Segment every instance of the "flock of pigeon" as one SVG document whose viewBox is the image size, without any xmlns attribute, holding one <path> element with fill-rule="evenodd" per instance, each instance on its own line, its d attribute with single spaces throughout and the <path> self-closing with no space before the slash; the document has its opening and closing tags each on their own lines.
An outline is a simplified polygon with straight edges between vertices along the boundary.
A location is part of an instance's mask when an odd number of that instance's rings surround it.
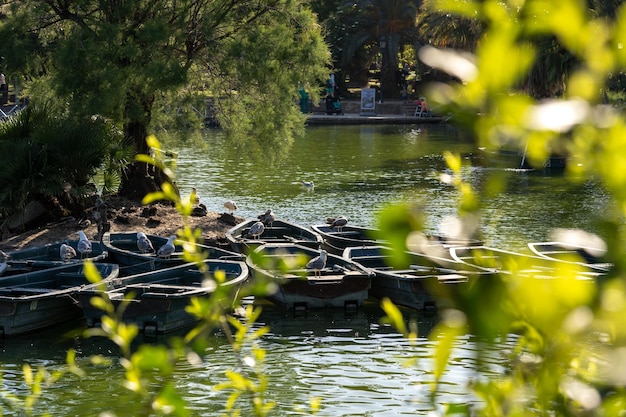
<svg viewBox="0 0 626 417">
<path fill-rule="evenodd" d="M 167 242 L 156 251 L 152 243 L 144 232 L 137 232 L 137 247 L 140 252 L 145 254 L 150 253 L 155 253 L 157 257 L 168 258 L 174 253 L 175 249 L 174 242 L 177 236 L 170 236 Z M 60 258 L 66 262 L 75 257 L 80 253 L 80 257 L 89 256 L 92 250 L 92 244 L 83 231 L 78 231 L 79 235 L 79 239 L 76 250 L 71 246 L 63 243 L 60 247 Z M 248 235 L 257 240 L 262 234 L 267 226 L 270 228 L 276 217 L 272 209 L 267 209 L 265 213 L 257 216 L 258 220 L 250 227 Z M 321 248 L 320 255 L 310 260 L 306 265 L 307 268 L 314 270 L 317 276 L 325 266 L 327 259 L 327 252 Z M 339 232 L 347 224 L 348 220 L 344 215 L 334 218 L 327 218 L 326 221 L 332 228 L 338 228 Z M 191 191 L 190 200 L 196 208 L 201 206 L 195 187 Z M 230 215 L 239 208 L 234 201 L 229 200 L 224 203 L 224 207 L 229 210 Z M 308 189 L 313 189 L 314 185 L 313 181 L 302 181 L 302 186 Z"/>
<path fill-rule="evenodd" d="M 137 246 L 140 252 L 144 254 L 149 253 L 155 253 L 155 249 L 152 243 L 146 235 L 142 232 L 137 232 Z M 165 258 L 169 258 L 175 251 L 175 247 L 174 242 L 177 236 L 173 235 L 168 238 L 167 242 L 156 251 L 157 257 Z"/>
<path fill-rule="evenodd" d="M 272 209 L 267 209 L 266 212 L 256 217 L 259 219 L 254 223 L 253 223 L 248 232 L 248 235 L 253 239 L 258 239 L 264 231 L 266 226 L 270 227 L 274 221 L 276 217 Z"/>
<path fill-rule="evenodd" d="M 92 246 L 91 242 L 87 237 L 83 231 L 78 231 L 79 235 L 79 240 L 77 246 L 78 251 L 81 255 L 81 259 L 84 256 L 89 256 L 92 250 Z M 77 252 L 74 248 L 67 244 L 63 243 L 60 247 L 60 257 L 63 261 L 67 262 L 71 259 L 77 256 Z"/>
</svg>

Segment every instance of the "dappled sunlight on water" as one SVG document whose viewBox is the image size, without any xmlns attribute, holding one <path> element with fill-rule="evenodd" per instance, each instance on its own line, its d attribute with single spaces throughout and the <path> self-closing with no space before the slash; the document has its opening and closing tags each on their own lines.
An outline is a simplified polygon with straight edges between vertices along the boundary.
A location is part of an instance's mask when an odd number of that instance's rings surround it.
<svg viewBox="0 0 626 417">
<path fill-rule="evenodd" d="M 387 203 L 399 201 L 418 202 L 424 209 L 426 232 L 441 234 L 455 216 L 459 195 L 449 181 L 441 180 L 450 177 L 442 155 L 445 149 L 464 156 L 476 152 L 473 143 L 450 126 L 332 126 L 308 128 L 306 136 L 287 151 L 286 159 L 271 165 L 241 150 L 232 150 L 220 131 L 208 131 L 202 144 L 175 145 L 179 156 L 176 182 L 184 196 L 195 186 L 201 200 L 211 211 L 224 212 L 223 202 L 233 198 L 240 208 L 235 214 L 249 219 L 271 207 L 280 219 L 308 225 L 323 222 L 326 217 L 345 214 L 353 225 L 374 226 L 376 213 Z M 502 375 L 513 338 L 488 349 L 469 334 L 456 339 L 452 356 L 433 406 L 429 401 L 430 384 L 434 379 L 432 355 L 438 341 L 427 338 L 437 319 L 435 315 L 404 311 L 418 323 L 419 339 L 413 344 L 380 321 L 382 313 L 375 302 L 356 312 L 325 311 L 294 314 L 266 305 L 258 323 L 272 328 L 259 344 L 267 350 L 268 398 L 278 403 L 276 415 L 310 415 L 306 408 L 311 397 L 321 398 L 321 416 L 376 416 L 423 415 L 445 404 L 481 404 L 469 392 L 468 383 L 484 375 Z M 3 389 L 20 394 L 27 393 L 21 374 L 22 363 L 58 368 L 64 362 L 66 350 L 71 347 L 78 351 L 79 364 L 88 370 L 85 378 L 70 377 L 44 393 L 39 411 L 57 415 L 95 415 L 108 408 L 122 415 L 130 415 L 141 408 L 120 384 L 123 374 L 115 347 L 100 340 L 58 339 L 64 331 L 55 329 L 41 335 L 16 338 L 0 343 L 0 368 Z M 480 228 L 487 244 L 505 249 L 523 249 L 528 241 L 546 239 L 553 228 L 580 228 L 594 233 L 596 216 L 608 211 L 608 196 L 594 183 L 569 184 L 561 173 L 509 171 L 503 193 L 484 198 Z M 196 416 L 219 416 L 229 393 L 213 391 L 212 386 L 224 381 L 226 369 L 241 369 L 224 337 L 219 334 L 212 339 L 202 364 L 180 364 L 175 371 L 175 381 Z M 489 173 L 502 171 L 471 164 L 466 156 L 462 177 L 478 190 L 484 187 Z M 89 366 L 87 356 L 98 353 L 115 361 L 108 367 Z M 302 187 L 302 180 L 315 182 L 313 190 Z M 477 352 L 487 354 L 485 363 L 476 362 Z M 168 340 L 165 336 L 147 341 L 156 343 Z"/>
</svg>

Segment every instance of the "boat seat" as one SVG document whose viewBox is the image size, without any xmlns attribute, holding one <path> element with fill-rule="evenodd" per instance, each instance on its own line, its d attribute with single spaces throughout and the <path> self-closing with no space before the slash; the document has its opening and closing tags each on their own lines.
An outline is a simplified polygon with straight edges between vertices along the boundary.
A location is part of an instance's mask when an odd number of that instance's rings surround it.
<svg viewBox="0 0 626 417">
<path fill-rule="evenodd" d="M 349 231 L 331 231 L 325 232 L 330 235 L 349 236 L 361 236 L 362 234 L 361 232 L 357 231 L 351 231 L 347 230 Z"/>
<path fill-rule="evenodd" d="M 446 275 L 441 275 L 437 276 L 438 281 L 441 283 L 447 284 L 458 283 L 464 283 L 469 281 L 468 277 L 464 275 L 458 274 L 444 274 Z"/>
<path fill-rule="evenodd" d="M 17 287 L 15 288 L 6 288 L 0 289 L 0 296 L 9 296 L 14 297 L 20 295 L 29 295 L 44 294 L 57 290 L 53 288 L 46 288 L 24 287 Z"/>
</svg>

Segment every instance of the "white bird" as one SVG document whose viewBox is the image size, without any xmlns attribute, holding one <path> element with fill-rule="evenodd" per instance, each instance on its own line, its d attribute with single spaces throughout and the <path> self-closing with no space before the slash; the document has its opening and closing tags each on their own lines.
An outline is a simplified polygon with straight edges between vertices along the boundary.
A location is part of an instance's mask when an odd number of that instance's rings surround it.
<svg viewBox="0 0 626 417">
<path fill-rule="evenodd" d="M 152 243 L 148 238 L 143 232 L 138 232 L 137 235 L 137 246 L 140 252 L 143 253 L 148 253 L 153 252 L 155 251 Z"/>
<path fill-rule="evenodd" d="M 312 190 L 314 187 L 314 182 L 312 181 L 303 181 L 305 180 L 301 181 L 303 187 L 309 190 Z"/>
<path fill-rule="evenodd" d="M 306 268 L 314 270 L 314 275 L 316 276 L 321 275 L 321 270 L 325 268 L 327 259 L 327 252 L 324 250 L 320 250 L 320 255 L 312 259 L 306 264 Z"/>
<path fill-rule="evenodd" d="M 229 210 L 231 215 L 232 215 L 233 211 L 237 210 L 238 208 L 235 202 L 231 200 L 229 200 L 224 203 L 224 207 Z"/>
<path fill-rule="evenodd" d="M 6 262 L 7 260 L 11 259 L 11 255 L 1 250 L 0 251 L 0 260 L 3 260 L 1 261 Z"/>
<path fill-rule="evenodd" d="M 76 256 L 76 252 L 74 248 L 64 243 L 62 245 L 61 243 L 59 254 L 61 259 L 65 262 L 69 262 L 70 259 Z"/>
<path fill-rule="evenodd" d="M 81 230 L 82 231 L 78 231 L 79 236 L 79 240 L 77 246 L 78 251 L 81 255 L 81 259 L 84 254 L 88 256 L 92 250 L 92 244 L 87 237 L 85 233 Z"/>
<path fill-rule="evenodd" d="M 173 235 L 169 237 L 167 242 L 162 246 L 161 246 L 157 252 L 157 256 L 159 257 L 168 258 L 175 252 L 175 248 L 174 241 L 176 237 L 177 236 Z"/>
<path fill-rule="evenodd" d="M 341 232 L 343 227 L 347 224 L 348 220 L 348 218 L 342 215 L 341 215 L 336 218 L 330 223 L 330 227 L 333 228 L 337 227 L 339 232 Z"/>
<path fill-rule="evenodd" d="M 200 203 L 200 199 L 198 195 L 197 196 L 197 191 L 195 187 L 192 187 L 192 191 L 189 198 L 190 198 L 190 202 L 194 207 L 199 205 Z"/>
<path fill-rule="evenodd" d="M 265 228 L 264 224 L 260 221 L 257 221 L 251 226 L 248 232 L 248 236 L 249 235 L 254 239 L 258 239 L 263 232 L 264 232 Z"/>
<path fill-rule="evenodd" d="M 267 209 L 265 213 L 258 216 L 257 216 L 260 221 L 266 226 L 270 226 L 271 227 L 273 222 L 275 219 L 275 215 L 272 210 L 273 209 Z"/>
</svg>

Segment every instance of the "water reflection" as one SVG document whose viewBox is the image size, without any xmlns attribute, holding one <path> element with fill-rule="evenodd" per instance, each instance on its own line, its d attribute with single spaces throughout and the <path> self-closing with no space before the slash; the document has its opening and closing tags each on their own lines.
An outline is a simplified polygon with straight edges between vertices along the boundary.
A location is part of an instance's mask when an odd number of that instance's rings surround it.
<svg viewBox="0 0 626 417">
<path fill-rule="evenodd" d="M 253 217 L 271 207 L 281 218 L 306 225 L 322 222 L 328 216 L 346 215 L 354 225 L 373 226 L 377 212 L 388 202 L 405 201 L 420 203 L 424 207 L 427 232 L 438 233 L 445 218 L 455 215 L 459 197 L 455 188 L 441 180 L 441 174 L 448 172 L 442 154 L 447 150 L 466 156 L 462 176 L 477 190 L 483 190 L 492 174 L 505 175 L 501 194 L 486 195 L 483 201 L 482 231 L 486 243 L 510 249 L 523 248 L 530 240 L 545 240 L 551 229 L 561 227 L 581 228 L 588 231 L 596 231 L 596 215 L 608 211 L 609 199 L 607 194 L 594 182 L 569 183 L 562 173 L 497 170 L 473 163 L 469 156 L 477 153 L 470 136 L 448 125 L 357 126 L 320 126 L 308 128 L 306 136 L 289 149 L 288 157 L 275 165 L 254 160 L 240 150 L 234 152 L 219 131 L 208 131 L 202 145 L 179 145 L 178 183 L 182 193 L 188 193 L 195 186 L 209 210 L 221 212 L 226 199 L 234 199 L 240 207 L 236 214 L 247 218 Z M 301 186 L 301 180 L 314 181 L 316 187 L 310 191 Z"/>
<path fill-rule="evenodd" d="M 456 214 L 457 190 L 439 178 L 446 169 L 442 155 L 445 149 L 466 156 L 476 151 L 470 138 L 449 126 L 327 126 L 307 129 L 307 135 L 290 148 L 287 160 L 272 165 L 249 157 L 245 150 L 232 148 L 219 131 L 209 131 L 201 143 L 175 145 L 179 153 L 177 182 L 183 194 L 195 186 L 203 203 L 212 211 L 224 211 L 223 204 L 228 198 L 236 201 L 240 208 L 235 214 L 251 218 L 271 207 L 282 218 L 304 224 L 320 223 L 327 217 L 345 213 L 355 225 L 373 226 L 378 209 L 390 201 L 418 202 L 424 207 L 427 231 L 438 233 L 448 217 Z M 296 315 L 265 305 L 259 325 L 269 324 L 271 331 L 260 343 L 268 352 L 269 398 L 278 402 L 276 415 L 308 415 L 306 405 L 312 396 L 322 399 L 322 416 L 381 416 L 422 415 L 444 404 L 478 403 L 466 387 L 471 381 L 484 375 L 501 375 L 514 339 L 503 340 L 497 347 L 487 347 L 469 335 L 458 338 L 435 405 L 429 402 L 429 388 L 434 379 L 432 356 L 438 340 L 428 337 L 437 317 L 404 310 L 418 325 L 420 338 L 413 344 L 379 321 L 382 313 L 376 303 L 370 303 L 358 312 L 324 311 Z M 76 349 L 79 363 L 88 371 L 84 378 L 70 377 L 44 394 L 38 414 L 67 415 L 95 415 L 108 408 L 120 415 L 131 415 L 141 407 L 120 384 L 123 375 L 116 346 L 101 340 L 61 336 L 67 331 L 82 327 L 82 323 L 71 323 L 65 328 L 56 328 L 41 334 L 0 341 L 2 388 L 21 395 L 27 392 L 21 373 L 22 364 L 44 365 L 53 370 L 63 365 L 67 348 Z M 594 182 L 571 184 L 561 175 L 541 172 L 509 172 L 501 193 L 484 197 L 481 225 L 487 244 L 508 249 L 522 248 L 530 240 L 545 240 L 552 228 L 563 227 L 597 231 L 595 224 L 597 213 L 605 213 L 610 205 L 608 195 Z M 224 381 L 226 369 L 241 369 L 224 337 L 218 334 L 211 338 L 204 361 L 200 364 L 179 363 L 175 371 L 175 386 L 183 393 L 194 416 L 220 416 L 229 393 L 213 391 L 212 386 Z M 463 171 L 464 178 L 478 190 L 484 189 L 492 169 L 472 164 L 467 158 Z M 113 359 L 111 366 L 91 366 L 87 358 L 94 353 Z M 302 187 L 301 180 L 315 181 L 315 188 L 309 191 Z M 476 363 L 478 352 L 487 355 L 485 363 Z M 144 341 L 155 343 L 167 342 L 167 337 Z"/>
</svg>

